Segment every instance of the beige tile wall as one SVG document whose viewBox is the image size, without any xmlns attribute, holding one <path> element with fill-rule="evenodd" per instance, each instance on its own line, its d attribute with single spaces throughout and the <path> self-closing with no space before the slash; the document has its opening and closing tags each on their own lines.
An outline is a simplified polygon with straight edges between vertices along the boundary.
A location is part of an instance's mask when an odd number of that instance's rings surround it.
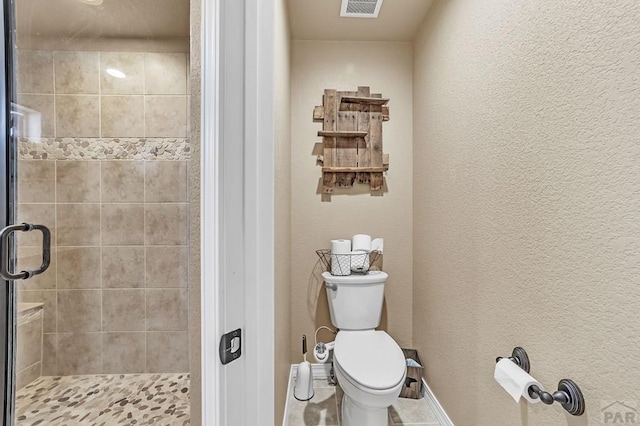
<svg viewBox="0 0 640 426">
<path fill-rule="evenodd" d="M 44 303 L 44 375 L 105 373 L 188 372 L 188 360 L 187 215 L 187 161 L 108 161 L 20 160 L 19 165 L 19 221 L 38 221 L 49 226 L 53 235 L 54 251 L 52 265 L 47 272 L 31 280 L 20 282 L 19 301 Z M 39 239 L 30 235 L 20 240 L 20 267 L 34 269 L 39 261 Z"/>
<path fill-rule="evenodd" d="M 31 137 L 117 138 L 122 137 L 187 137 L 187 75 L 188 55 L 183 53 L 103 52 L 92 52 L 21 50 L 18 54 L 18 102 L 21 106 L 40 113 L 39 135 L 32 129 L 21 128 L 20 137 Z M 117 78 L 108 73 L 109 68 L 124 72 L 126 78 Z"/>
<path fill-rule="evenodd" d="M 18 306 L 17 321 L 17 345 L 16 352 L 17 356 L 16 365 L 16 391 L 30 383 L 41 375 L 42 370 L 43 316 L 42 305 L 30 305 L 22 304 Z"/>
<path fill-rule="evenodd" d="M 167 162 L 165 150 L 174 150 L 187 135 L 188 54 L 184 53 L 96 52 L 21 50 L 18 54 L 18 102 L 28 116 L 31 109 L 40 115 L 40 122 L 21 124 L 18 137 L 29 148 L 20 151 L 18 220 L 42 223 L 51 228 L 53 245 L 51 267 L 46 273 L 20 284 L 19 301 L 44 303 L 43 374 L 137 373 L 146 372 L 188 372 L 188 272 L 187 203 L 188 149 L 178 152 Z M 32 270 L 38 265 L 41 240 L 32 234 L 19 237 L 19 267 Z M 127 76 L 118 79 L 106 71 L 113 67 Z"/>
</svg>

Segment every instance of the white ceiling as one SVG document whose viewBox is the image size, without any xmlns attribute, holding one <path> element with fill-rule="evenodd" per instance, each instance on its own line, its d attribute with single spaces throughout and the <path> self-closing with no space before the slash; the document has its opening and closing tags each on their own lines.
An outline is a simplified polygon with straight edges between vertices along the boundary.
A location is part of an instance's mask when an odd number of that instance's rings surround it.
<svg viewBox="0 0 640 426">
<path fill-rule="evenodd" d="M 379 15 L 378 19 L 362 18 L 340 18 L 340 11 L 341 0 L 288 0 L 292 38 L 302 40 L 374 41 L 412 41 L 417 30 L 431 5 L 432 0 L 384 0 Z"/>
<path fill-rule="evenodd" d="M 16 25 L 19 36 L 41 37 L 139 39 L 185 38 L 189 36 L 189 0 L 104 0 L 102 5 L 94 6 L 85 4 L 78 0 L 16 0 L 17 20 Z M 292 35 L 292 39 L 313 40 L 377 41 L 412 41 L 418 27 L 423 20 L 433 0 L 384 0 L 378 19 L 344 18 L 339 17 L 341 0 L 288 0 Z"/>
<path fill-rule="evenodd" d="M 189 0 L 104 0 L 102 5 L 96 6 L 85 4 L 78 0 L 17 0 L 15 4 L 17 9 L 17 19 L 16 26 L 19 36 L 61 37 L 74 38 L 138 38 L 147 39 L 180 38 L 189 37 Z"/>
</svg>

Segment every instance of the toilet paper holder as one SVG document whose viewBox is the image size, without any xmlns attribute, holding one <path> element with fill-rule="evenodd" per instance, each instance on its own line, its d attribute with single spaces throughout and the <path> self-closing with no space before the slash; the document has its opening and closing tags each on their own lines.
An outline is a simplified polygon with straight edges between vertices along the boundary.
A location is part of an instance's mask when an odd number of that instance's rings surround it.
<svg viewBox="0 0 640 426">
<path fill-rule="evenodd" d="M 580 389 L 576 383 L 569 379 L 561 379 L 558 384 L 558 390 L 552 393 L 547 392 L 541 389 L 536 384 L 529 386 L 528 393 L 532 398 L 537 397 L 545 404 L 550 405 L 556 402 L 560 403 L 566 411 L 575 416 L 579 416 L 583 414 L 585 410 L 585 402 L 584 397 Z M 520 347 L 515 347 L 509 359 L 529 374 L 530 366 L 529 358 L 525 350 Z M 504 358 L 502 357 L 496 357 L 496 363 Z"/>
<path fill-rule="evenodd" d="M 521 347 L 515 347 L 512 352 L 512 355 L 507 359 L 509 359 L 525 371 L 525 372 L 530 373 L 530 364 L 528 356 L 525 350 Z M 496 357 L 496 363 L 500 361 L 504 357 Z"/>
</svg>

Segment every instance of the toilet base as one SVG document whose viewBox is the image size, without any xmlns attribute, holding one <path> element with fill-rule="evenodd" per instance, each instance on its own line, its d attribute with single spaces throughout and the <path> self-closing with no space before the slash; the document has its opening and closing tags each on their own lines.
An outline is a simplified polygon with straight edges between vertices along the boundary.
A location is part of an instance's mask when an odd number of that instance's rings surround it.
<svg viewBox="0 0 640 426">
<path fill-rule="evenodd" d="M 383 408 L 373 407 L 363 407 L 356 403 L 344 393 L 342 400 L 342 426 L 360 426 L 364 425 L 371 426 L 388 426 L 388 407 Z"/>
</svg>

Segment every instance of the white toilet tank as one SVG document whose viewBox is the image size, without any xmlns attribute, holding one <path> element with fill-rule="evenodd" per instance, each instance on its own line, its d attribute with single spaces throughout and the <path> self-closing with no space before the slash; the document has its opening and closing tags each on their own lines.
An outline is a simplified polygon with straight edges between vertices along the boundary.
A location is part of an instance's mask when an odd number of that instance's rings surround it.
<svg viewBox="0 0 640 426">
<path fill-rule="evenodd" d="M 364 330 L 376 328 L 380 324 L 384 294 L 384 287 L 388 274 L 381 271 L 371 271 L 366 274 L 354 274 L 347 276 L 334 276 L 327 272 L 322 273 L 326 288 L 332 324 L 342 330 Z"/>
</svg>

